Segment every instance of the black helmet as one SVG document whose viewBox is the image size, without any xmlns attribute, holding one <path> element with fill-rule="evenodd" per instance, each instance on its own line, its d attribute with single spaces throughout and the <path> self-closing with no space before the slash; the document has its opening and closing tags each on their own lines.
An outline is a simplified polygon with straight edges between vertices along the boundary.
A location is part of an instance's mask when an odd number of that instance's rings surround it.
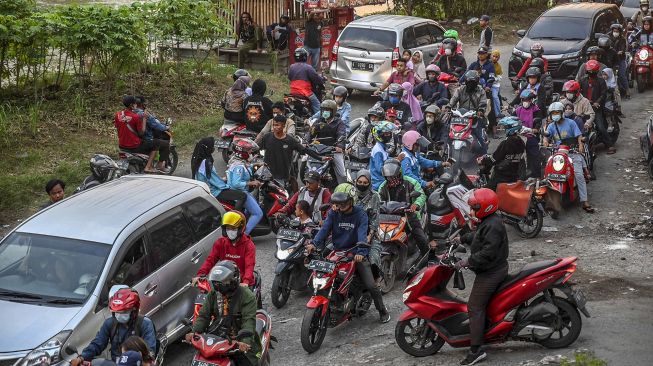
<svg viewBox="0 0 653 366">
<path fill-rule="evenodd" d="M 451 38 L 447 38 L 442 41 L 443 47 L 445 49 L 451 49 L 453 52 L 457 47 L 457 42 L 455 39 Z"/>
<path fill-rule="evenodd" d="M 392 83 L 388 88 L 388 95 L 393 96 L 397 96 L 402 97 L 403 95 L 403 91 L 404 91 L 401 85 L 396 83 Z"/>
<path fill-rule="evenodd" d="M 386 160 L 382 168 L 382 175 L 387 178 L 401 176 L 402 171 L 401 170 L 401 164 L 398 159 L 391 158 Z"/>
<path fill-rule="evenodd" d="M 133 105 L 138 103 L 138 102 L 137 98 L 131 95 L 125 95 L 122 100 L 123 105 L 127 108 Z"/>
<path fill-rule="evenodd" d="M 532 77 L 536 77 L 539 79 L 541 75 L 541 72 L 539 68 L 537 67 L 529 67 L 525 74 L 526 79 L 527 78 Z"/>
<path fill-rule="evenodd" d="M 236 81 L 239 77 L 244 76 L 249 76 L 249 74 L 247 70 L 243 69 L 237 69 L 232 76 L 233 80 Z"/>
<path fill-rule="evenodd" d="M 93 175 L 96 179 L 102 183 L 109 181 L 112 177 L 112 173 L 118 168 L 114 160 L 109 157 L 105 155 L 99 154 L 95 154 L 90 160 L 90 169 Z"/>
<path fill-rule="evenodd" d="M 653 21 L 653 17 L 651 16 L 644 16 L 642 20 L 642 24 L 647 23 L 645 22 L 652 23 Z"/>
<path fill-rule="evenodd" d="M 600 48 L 597 46 L 592 46 L 587 49 L 586 54 L 588 56 L 592 54 L 600 55 L 602 52 L 601 48 Z"/>
<path fill-rule="evenodd" d="M 480 79 L 480 77 L 479 73 L 475 70 L 468 70 L 464 75 L 465 80 L 468 81 L 475 81 L 478 83 Z"/>
<path fill-rule="evenodd" d="M 599 47 L 605 49 L 609 48 L 610 46 L 610 39 L 607 37 L 600 37 L 597 42 L 598 46 Z"/>
<path fill-rule="evenodd" d="M 302 48 L 297 48 L 294 52 L 294 57 L 296 62 L 306 62 L 308 58 L 308 53 L 306 49 Z"/>
<path fill-rule="evenodd" d="M 352 195 L 342 191 L 340 192 L 336 192 L 331 196 L 330 201 L 331 204 L 341 204 L 349 202 L 353 202 L 353 198 Z"/>
<path fill-rule="evenodd" d="M 541 58 L 534 58 L 531 62 L 531 63 L 529 67 L 537 67 L 540 71 L 542 73 L 544 72 L 544 68 L 545 64 L 544 60 Z"/>
<path fill-rule="evenodd" d="M 342 86 L 338 86 L 334 88 L 333 92 L 333 96 L 343 96 L 345 100 L 348 96 L 348 92 L 346 87 Z"/>
<path fill-rule="evenodd" d="M 617 23 L 611 25 L 611 29 L 615 30 L 616 29 L 620 31 L 624 28 L 623 27 L 621 24 Z"/>
<path fill-rule="evenodd" d="M 377 117 L 380 119 L 378 120 L 383 120 L 385 116 L 385 112 L 383 108 L 380 105 L 378 106 L 375 105 L 369 109 L 367 113 L 368 117 L 372 115 Z"/>
<path fill-rule="evenodd" d="M 208 279 L 215 290 L 223 295 L 232 295 L 237 290 L 240 283 L 240 274 L 238 266 L 233 261 L 227 260 L 222 260 L 215 265 L 211 270 Z"/>
</svg>

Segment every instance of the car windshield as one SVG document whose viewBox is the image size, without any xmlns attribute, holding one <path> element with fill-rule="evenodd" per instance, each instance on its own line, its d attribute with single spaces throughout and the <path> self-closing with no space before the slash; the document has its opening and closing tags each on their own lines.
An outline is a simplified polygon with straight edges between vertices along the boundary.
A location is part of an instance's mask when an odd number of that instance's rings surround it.
<svg viewBox="0 0 653 366">
<path fill-rule="evenodd" d="M 622 5 L 625 7 L 635 8 L 639 8 L 640 0 L 625 0 Z"/>
<path fill-rule="evenodd" d="M 111 248 L 109 245 L 64 238 L 33 234 L 14 232 L 5 239 L 0 245 L 0 299 L 23 302 L 46 302 L 58 304 L 81 304 L 93 291 Z"/>
<path fill-rule="evenodd" d="M 347 27 L 341 35 L 338 41 L 340 47 L 343 47 L 372 52 L 391 52 L 396 46 L 396 33 L 392 31 L 365 28 Z"/>
<path fill-rule="evenodd" d="M 533 40 L 542 39 L 577 40 L 585 39 L 589 36 L 591 23 L 589 19 L 579 18 L 555 17 L 542 17 L 535 22 L 530 29 L 527 36 Z"/>
</svg>

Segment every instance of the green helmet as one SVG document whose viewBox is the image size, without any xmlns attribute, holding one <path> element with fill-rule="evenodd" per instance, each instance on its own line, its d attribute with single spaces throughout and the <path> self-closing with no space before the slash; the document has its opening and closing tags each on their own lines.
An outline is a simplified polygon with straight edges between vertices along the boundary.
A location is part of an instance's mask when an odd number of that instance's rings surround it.
<svg viewBox="0 0 653 366">
<path fill-rule="evenodd" d="M 458 32 L 456 30 L 452 29 L 447 29 L 444 34 L 444 38 L 452 38 L 456 40 L 460 39 L 459 38 Z"/>
<path fill-rule="evenodd" d="M 372 128 L 372 134 L 375 140 L 380 142 L 387 143 L 391 142 L 394 131 L 397 129 L 394 124 L 388 121 L 382 121 Z"/>
<path fill-rule="evenodd" d="M 334 190 L 334 194 L 337 193 L 343 193 L 347 195 L 349 197 L 353 199 L 355 197 L 355 193 L 356 191 L 354 186 L 350 183 L 340 183 Z"/>
</svg>

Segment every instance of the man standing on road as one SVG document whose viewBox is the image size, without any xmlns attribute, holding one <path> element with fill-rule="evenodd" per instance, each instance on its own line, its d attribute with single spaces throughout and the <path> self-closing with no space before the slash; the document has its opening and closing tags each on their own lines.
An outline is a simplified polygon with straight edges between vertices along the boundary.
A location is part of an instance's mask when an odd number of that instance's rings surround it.
<svg viewBox="0 0 653 366">
<path fill-rule="evenodd" d="M 323 25 L 322 22 L 322 13 L 316 12 L 309 15 L 309 18 L 306 22 L 305 28 L 304 47 L 308 52 L 310 56 L 310 61 L 313 68 L 317 71 L 319 71 L 321 50 L 321 33 Z"/>
<path fill-rule="evenodd" d="M 482 15 L 479 20 L 479 24 L 482 29 L 480 36 L 480 40 L 479 47 L 486 47 L 490 51 L 492 50 L 493 32 L 489 25 L 490 19 L 490 15 Z"/>
</svg>

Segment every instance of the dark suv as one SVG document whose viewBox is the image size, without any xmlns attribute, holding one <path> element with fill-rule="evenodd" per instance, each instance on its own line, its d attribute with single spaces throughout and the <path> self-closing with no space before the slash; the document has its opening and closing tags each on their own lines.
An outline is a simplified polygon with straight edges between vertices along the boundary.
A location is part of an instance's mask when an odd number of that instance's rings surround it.
<svg viewBox="0 0 653 366">
<path fill-rule="evenodd" d="M 542 44 L 544 49 L 544 56 L 548 61 L 548 70 L 551 74 L 557 86 L 575 77 L 579 66 L 585 61 L 585 53 L 588 47 L 597 44 L 597 39 L 601 36 L 609 33 L 611 24 L 616 23 L 624 24 L 623 17 L 618 7 L 612 4 L 592 3 L 576 3 L 557 6 L 540 15 L 528 30 L 520 30 L 516 33 L 522 38 L 514 48 L 509 66 L 509 77 L 516 76 L 523 63 L 530 55 L 530 48 L 533 43 L 538 42 Z"/>
</svg>

